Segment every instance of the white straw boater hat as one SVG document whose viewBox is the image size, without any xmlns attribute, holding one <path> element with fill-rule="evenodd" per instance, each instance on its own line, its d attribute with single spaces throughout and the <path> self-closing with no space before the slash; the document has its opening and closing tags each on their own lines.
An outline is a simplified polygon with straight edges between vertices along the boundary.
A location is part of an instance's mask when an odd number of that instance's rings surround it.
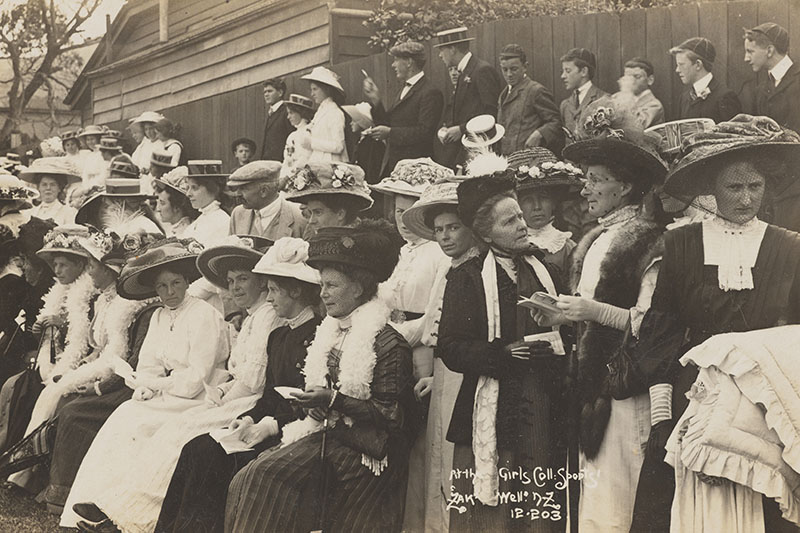
<svg viewBox="0 0 800 533">
<path fill-rule="evenodd" d="M 147 245 L 135 256 L 128 259 L 122 270 L 117 286 L 118 294 L 126 299 L 135 300 L 142 300 L 157 296 L 151 277 L 157 269 L 166 265 L 174 265 L 187 275 L 189 281 L 191 282 L 199 278 L 200 274 L 196 266 L 196 258 L 203 249 L 202 245 L 193 239 L 179 239 L 172 237 Z"/>
<path fill-rule="evenodd" d="M 390 175 L 371 187 L 374 191 L 390 194 L 397 194 L 415 197 L 420 197 L 423 191 L 430 185 L 440 181 L 451 180 L 455 177 L 452 170 L 436 163 L 431 158 L 420 158 L 416 159 L 407 159 L 399 161 Z"/>
<path fill-rule="evenodd" d="M 319 272 L 307 265 L 309 245 L 307 241 L 297 238 L 285 237 L 277 240 L 261 258 L 252 270 L 254 273 L 272 276 L 291 278 L 305 282 L 320 285 L 320 279 Z"/>
<path fill-rule="evenodd" d="M 332 195 L 344 195 L 352 198 L 356 201 L 358 210 L 365 210 L 372 206 L 373 202 L 369 188 L 365 182 L 363 169 L 356 165 L 344 163 L 326 163 L 311 162 L 295 170 L 286 182 L 286 199 L 294 202 L 305 203 L 316 198 Z"/>
<path fill-rule="evenodd" d="M 251 271 L 256 264 L 263 255 L 265 250 L 273 243 L 269 239 L 261 238 L 257 241 L 251 236 L 243 236 L 233 235 L 226 238 L 221 244 L 205 249 L 197 258 L 197 267 L 202 276 L 217 287 L 227 289 L 228 285 L 226 277 L 228 272 L 233 269 Z"/>
<path fill-rule="evenodd" d="M 76 183 L 81 181 L 80 170 L 75 166 L 73 162 L 64 157 L 43 157 L 34 160 L 30 166 L 23 169 L 19 175 L 20 179 L 30 183 L 37 184 L 44 175 L 61 176 L 66 184 Z"/>
<path fill-rule="evenodd" d="M 300 77 L 305 80 L 323 84 L 332 88 L 338 91 L 343 95 L 345 94 L 344 90 L 339 80 L 339 76 L 334 72 L 324 67 L 318 66 L 313 69 L 310 73 Z"/>
<path fill-rule="evenodd" d="M 464 147 L 472 149 L 487 147 L 501 140 L 505 133 L 505 129 L 502 125 L 498 124 L 493 116 L 488 114 L 475 116 L 466 123 L 466 132 L 462 137 L 461 141 Z"/>
<path fill-rule="evenodd" d="M 444 206 L 450 206 L 457 207 L 458 203 L 457 191 L 458 183 L 448 181 L 433 184 L 427 187 L 417 201 L 403 213 L 402 218 L 403 224 L 412 232 L 421 237 L 431 241 L 435 240 L 433 228 L 426 223 L 426 217 L 428 212 L 433 208 Z"/>
<path fill-rule="evenodd" d="M 90 242 L 93 238 L 92 234 L 87 226 L 76 224 L 59 225 L 44 236 L 44 246 L 35 254 L 42 259 L 52 268 L 52 262 L 55 255 L 61 255 L 65 254 L 88 259 L 92 255 L 89 250 L 90 248 L 101 252 L 104 245 L 96 229 L 94 237 L 99 241 L 95 243 Z M 111 249 L 109 245 L 108 252 Z"/>
<path fill-rule="evenodd" d="M 438 32 L 435 36 L 438 42 L 432 46 L 437 47 L 447 46 L 462 42 L 468 42 L 475 39 L 467 36 L 467 27 L 458 27 Z"/>
<path fill-rule="evenodd" d="M 33 200 L 39 197 L 38 190 L 31 188 L 24 182 L 12 174 L 5 174 L 0 171 L 0 201 L 16 202 L 20 202 L 22 208 L 29 208 L 33 207 Z"/>
</svg>

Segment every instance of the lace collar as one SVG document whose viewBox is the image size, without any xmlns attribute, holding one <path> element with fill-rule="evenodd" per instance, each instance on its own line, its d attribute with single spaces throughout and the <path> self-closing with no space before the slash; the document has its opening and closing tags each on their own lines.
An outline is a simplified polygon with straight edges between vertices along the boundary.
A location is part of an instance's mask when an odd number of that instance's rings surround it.
<svg viewBox="0 0 800 533">
<path fill-rule="evenodd" d="M 572 232 L 563 232 L 555 228 L 551 222 L 546 225 L 538 229 L 528 228 L 530 240 L 535 246 L 551 254 L 559 252 L 564 246 L 567 241 L 572 236 Z"/>
<path fill-rule="evenodd" d="M 767 225 L 766 223 L 755 218 L 743 224 L 734 223 L 716 216 L 702 221 L 702 228 L 704 255 L 704 264 L 718 266 L 718 280 L 719 288 L 724 291 L 734 291 L 745 290 L 754 288 L 752 273 Z"/>
<path fill-rule="evenodd" d="M 638 205 L 625 205 L 608 214 L 607 216 L 598 218 L 598 223 L 605 229 L 609 229 L 613 227 L 629 221 L 637 216 L 640 210 Z"/>
</svg>

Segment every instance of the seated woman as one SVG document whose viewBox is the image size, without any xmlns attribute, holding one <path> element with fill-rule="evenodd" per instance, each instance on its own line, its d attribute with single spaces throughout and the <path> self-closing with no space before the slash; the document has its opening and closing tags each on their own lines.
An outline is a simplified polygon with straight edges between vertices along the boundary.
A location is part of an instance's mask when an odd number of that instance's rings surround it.
<svg viewBox="0 0 800 533">
<path fill-rule="evenodd" d="M 47 157 L 34 160 L 30 167 L 20 173 L 20 178 L 35 184 L 40 194 L 40 204 L 31 210 L 31 215 L 44 220 L 51 219 L 58 225 L 71 224 L 75 222 L 76 209 L 64 204 L 65 192 L 67 188 L 81 182 L 80 171 L 66 157 Z"/>
<path fill-rule="evenodd" d="M 697 195 L 714 195 L 717 208 L 715 217 L 668 231 L 664 237 L 664 254 L 650 308 L 642 321 L 637 361 L 652 390 L 663 390 L 662 399 L 652 407 L 652 426 L 636 497 L 632 530 L 643 530 L 655 523 L 661 530 L 688 531 L 697 528 L 719 531 L 798 531 L 786 518 L 797 520 L 796 504 L 787 500 L 796 485 L 784 491 L 785 481 L 767 447 L 759 449 L 760 461 L 749 461 L 741 456 L 754 440 L 732 439 L 724 453 L 680 453 L 697 446 L 687 438 L 700 432 L 691 417 L 680 419 L 690 401 L 712 404 L 718 388 L 712 383 L 694 385 L 699 369 L 694 363 L 682 367 L 678 360 L 690 349 L 723 332 L 745 332 L 800 322 L 800 235 L 759 220 L 757 216 L 770 189 L 781 190 L 793 176 L 774 173 L 776 163 L 797 166 L 800 159 L 800 137 L 792 130 L 784 130 L 770 118 L 738 115 L 730 121 L 717 124 L 712 131 L 691 136 L 683 156 L 671 170 L 664 187 L 667 193 L 689 204 Z M 710 342 L 706 359 L 727 359 L 724 343 L 716 355 Z M 666 442 L 678 419 L 682 420 L 667 446 L 674 470 L 664 462 Z M 792 456 L 789 442 L 784 457 Z"/>
<path fill-rule="evenodd" d="M 197 259 L 197 265 L 205 279 L 217 286 L 227 288 L 238 308 L 246 309 L 247 313 L 228 360 L 228 371 L 231 378 L 206 395 L 206 403 L 182 412 L 154 431 L 153 435 L 137 437 L 137 449 L 142 460 L 130 458 L 124 466 L 125 482 L 107 490 L 94 503 L 119 527 L 125 530 L 151 530 L 156 522 L 163 498 L 183 445 L 198 435 L 225 424 L 253 407 L 262 393 L 265 382 L 265 368 L 268 360 L 267 339 L 274 328 L 283 324 L 266 300 L 267 280 L 251 271 L 262 255 L 248 246 L 249 243 L 234 236 L 229 239 L 230 243 L 204 250 Z M 83 515 L 92 520 L 96 517 Z"/>
<path fill-rule="evenodd" d="M 225 505 L 229 483 L 237 472 L 264 450 L 280 442 L 281 428 L 297 418 L 290 404 L 275 391 L 275 387 L 289 387 L 304 388 L 304 379 L 300 371 L 320 320 L 317 315 L 319 304 L 319 274 L 304 263 L 308 257 L 308 244 L 300 239 L 284 238 L 277 241 L 254 268 L 253 272 L 267 278 L 269 289 L 267 300 L 279 318 L 287 320 L 287 324 L 277 328 L 270 334 L 267 346 L 266 386 L 263 394 L 254 407 L 232 422 L 230 426 L 232 430 L 242 430 L 241 441 L 254 450 L 228 454 L 220 444 L 207 434 L 196 438 L 184 446 L 164 500 L 156 528 L 158 532 L 191 533 L 198 531 L 223 532 Z"/>
<path fill-rule="evenodd" d="M 226 531 L 308 531 L 312 529 L 360 531 L 400 531 L 406 484 L 408 455 L 415 434 L 411 348 L 387 322 L 391 312 L 377 296 L 377 285 L 389 277 L 397 261 L 400 244 L 398 235 L 384 222 L 362 222 L 351 228 L 325 228 L 311 240 L 308 263 L 321 272 L 321 294 L 327 313 L 308 352 L 304 368 L 306 392 L 294 395 L 308 416 L 283 427 L 282 446 L 263 453 L 235 476 L 229 488 L 226 511 Z M 325 462 L 326 493 L 318 493 L 320 444 L 327 434 Z M 315 511 L 325 507 L 325 517 Z M 323 433 L 324 419 L 330 429 Z"/>
<path fill-rule="evenodd" d="M 182 238 L 191 224 L 201 213 L 193 207 L 187 194 L 188 184 L 186 177 L 188 173 L 187 167 L 178 167 L 154 179 L 153 184 L 157 197 L 156 210 L 162 223 L 166 226 L 168 236 Z"/>
<path fill-rule="evenodd" d="M 528 229 L 531 242 L 544 253 L 543 260 L 555 266 L 565 275 L 569 272 L 569 256 L 577 244 L 571 239 L 572 232 L 561 231 L 553 225 L 560 216 L 562 204 L 569 199 L 580 197 L 577 193 L 581 187 L 580 179 L 583 175 L 582 171 L 570 164 L 559 161 L 554 154 L 545 148 L 537 147 L 512 153 L 509 157 L 509 167 L 517 170 L 518 179 L 516 188 L 520 204 Z"/>
<path fill-rule="evenodd" d="M 188 162 L 187 186 L 185 194 L 189 198 L 192 207 L 200 212 L 199 216 L 194 220 L 182 234 L 182 238 L 194 238 L 205 247 L 214 246 L 227 237 L 229 233 L 230 217 L 221 207 L 220 201 L 227 176 L 222 171 L 222 161 L 204 161 L 198 160 Z"/>
<path fill-rule="evenodd" d="M 124 479 L 131 477 L 126 467 L 139 464 L 129 460 L 141 452 L 140 444 L 165 424 L 173 421 L 188 409 L 205 404 L 204 383 L 214 388 L 228 376 L 224 366 L 229 350 L 226 324 L 219 313 L 211 306 L 186 294 L 189 284 L 200 275 L 194 263 L 202 247 L 196 242 L 167 239 L 155 243 L 127 262 L 117 285 L 118 293 L 128 299 L 145 299 L 157 295 L 165 306 L 154 313 L 140 352 L 139 364 L 135 373 L 127 378 L 134 390 L 132 399 L 121 405 L 109 418 L 94 440 L 81 465 L 67 500 L 61 522 L 66 527 L 75 527 L 79 519 L 72 507 L 75 503 L 98 502 Z"/>
</svg>

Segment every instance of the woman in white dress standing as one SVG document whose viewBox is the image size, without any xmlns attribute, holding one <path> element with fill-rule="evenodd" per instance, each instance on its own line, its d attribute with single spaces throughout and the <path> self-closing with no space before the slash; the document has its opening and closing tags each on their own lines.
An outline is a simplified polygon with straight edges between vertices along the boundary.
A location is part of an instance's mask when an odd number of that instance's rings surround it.
<svg viewBox="0 0 800 533">
<path fill-rule="evenodd" d="M 204 383 L 214 387 L 222 383 L 227 375 L 224 364 L 229 352 L 227 328 L 222 316 L 211 306 L 187 294 L 188 285 L 199 276 L 195 261 L 202 247 L 197 243 L 167 239 L 156 243 L 126 263 L 118 283 L 118 293 L 127 299 L 143 299 L 158 295 L 165 307 L 155 311 L 142 346 L 136 372 L 126 380 L 134 390 L 133 397 L 114 411 L 96 437 L 82 463 L 65 505 L 60 524 L 66 527 L 76 527 L 80 515 L 91 520 L 95 516 L 80 505 L 73 511 L 73 504 L 85 502 L 103 502 L 103 496 L 125 481 L 127 469 L 133 457 L 141 457 L 141 442 L 152 436 L 158 429 L 189 409 L 205 403 Z M 155 449 L 150 452 L 159 455 L 161 450 Z"/>
<path fill-rule="evenodd" d="M 311 99 L 319 106 L 309 125 L 309 134 L 300 136 L 300 142 L 303 147 L 311 150 L 309 161 L 336 162 L 349 162 L 345 137 L 345 115 L 340 106 L 344 103 L 345 93 L 339 81 L 337 74 L 324 67 L 316 67 L 308 74 L 301 78 L 310 82 Z"/>
</svg>

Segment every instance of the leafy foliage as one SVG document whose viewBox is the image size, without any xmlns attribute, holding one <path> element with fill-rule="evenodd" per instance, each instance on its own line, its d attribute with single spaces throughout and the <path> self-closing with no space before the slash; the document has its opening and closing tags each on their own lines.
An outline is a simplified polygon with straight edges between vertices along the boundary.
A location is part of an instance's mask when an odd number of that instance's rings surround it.
<svg viewBox="0 0 800 533">
<path fill-rule="evenodd" d="M 8 85 L 7 93 L 9 113 L 0 129 L 0 145 L 6 144 L 12 131 L 19 125 L 26 107 L 38 90 L 44 88 L 48 93 L 49 100 L 53 102 L 56 86 L 69 90 L 64 74 L 70 74 L 67 79 L 74 79 L 82 66 L 82 60 L 73 50 L 82 45 L 81 26 L 101 4 L 100 0 L 28 0 L 0 13 L 0 57 L 10 61 L 13 75 L 10 80 L 0 80 Z"/>
<path fill-rule="evenodd" d="M 370 45 L 376 49 L 387 50 L 397 42 L 405 40 L 426 40 L 441 30 L 461 25 L 469 27 L 494 20 L 526 18 L 537 16 L 553 16 L 602 12 L 615 12 L 644 7 L 659 7 L 718 0 L 371 0 L 375 5 L 372 15 L 364 23 L 371 32 Z"/>
</svg>

